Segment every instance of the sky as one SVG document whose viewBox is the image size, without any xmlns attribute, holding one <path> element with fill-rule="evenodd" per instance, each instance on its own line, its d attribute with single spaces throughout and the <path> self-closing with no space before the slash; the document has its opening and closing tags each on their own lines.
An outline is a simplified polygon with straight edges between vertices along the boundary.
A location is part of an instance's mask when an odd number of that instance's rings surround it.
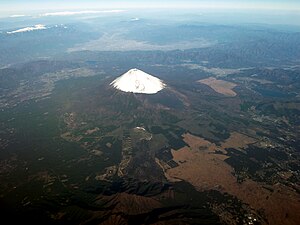
<svg viewBox="0 0 300 225">
<path fill-rule="evenodd" d="M 300 13 L 300 0 L 224 0 L 210 0 L 212 1 L 204 0 L 0 0 L 0 13 L 17 12 L 39 10 L 71 10 L 94 9 L 103 9 L 112 8 L 116 9 L 135 8 L 190 8 L 194 9 L 197 8 L 202 9 L 206 8 L 211 9 L 233 9 L 254 10 L 258 9 L 263 10 L 299 10 Z"/>
</svg>

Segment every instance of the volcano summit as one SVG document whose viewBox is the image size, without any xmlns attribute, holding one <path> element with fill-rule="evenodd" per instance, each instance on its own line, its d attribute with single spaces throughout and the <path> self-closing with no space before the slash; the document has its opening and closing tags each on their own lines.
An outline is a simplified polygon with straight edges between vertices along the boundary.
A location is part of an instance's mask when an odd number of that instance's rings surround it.
<svg viewBox="0 0 300 225">
<path fill-rule="evenodd" d="M 154 94 L 160 91 L 166 86 L 163 82 L 163 81 L 158 78 L 144 72 L 140 70 L 135 68 L 130 70 L 116 79 L 112 82 L 109 84 L 115 88 L 124 92 L 140 93 L 147 94 Z"/>
</svg>

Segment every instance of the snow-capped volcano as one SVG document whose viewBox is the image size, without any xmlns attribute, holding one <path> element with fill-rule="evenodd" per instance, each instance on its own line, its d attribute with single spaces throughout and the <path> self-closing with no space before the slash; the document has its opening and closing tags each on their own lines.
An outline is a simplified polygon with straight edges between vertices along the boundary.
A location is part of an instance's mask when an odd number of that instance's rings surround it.
<svg viewBox="0 0 300 225">
<path fill-rule="evenodd" d="M 154 94 L 158 92 L 163 89 L 166 85 L 160 79 L 135 68 L 130 70 L 116 79 L 112 82 L 111 81 L 110 85 L 119 90 L 126 92 L 138 93 L 149 94 Z"/>
</svg>

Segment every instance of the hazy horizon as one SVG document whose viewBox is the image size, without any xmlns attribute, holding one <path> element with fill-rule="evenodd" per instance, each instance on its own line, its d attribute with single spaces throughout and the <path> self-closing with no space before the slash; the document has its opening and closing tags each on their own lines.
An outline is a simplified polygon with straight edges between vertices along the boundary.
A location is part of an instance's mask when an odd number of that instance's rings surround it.
<svg viewBox="0 0 300 225">
<path fill-rule="evenodd" d="M 261 1 L 257 0 L 251 1 L 239 0 L 241 1 L 233 0 L 224 0 L 212 1 L 202 0 L 198 1 L 194 0 L 183 1 L 175 0 L 166 0 L 162 2 L 157 0 L 151 1 L 140 1 L 134 0 L 124 1 L 116 0 L 118 1 L 99 0 L 101 1 L 91 0 L 84 1 L 82 0 L 77 0 L 73 1 L 69 0 L 61 1 L 53 0 L 55 1 L 46 0 L 42 2 L 37 0 L 31 0 L 27 1 L 21 0 L 5 0 L 0 2 L 1 8 L 0 13 L 7 13 L 17 11 L 21 12 L 41 10 L 70 10 L 93 9 L 100 9 L 117 8 L 121 9 L 152 8 L 163 9 L 167 8 L 192 9 L 228 9 L 265 10 L 283 10 L 300 11 L 300 2 L 296 0 L 289 0 L 285 1 L 281 0 L 265 0 Z"/>
</svg>

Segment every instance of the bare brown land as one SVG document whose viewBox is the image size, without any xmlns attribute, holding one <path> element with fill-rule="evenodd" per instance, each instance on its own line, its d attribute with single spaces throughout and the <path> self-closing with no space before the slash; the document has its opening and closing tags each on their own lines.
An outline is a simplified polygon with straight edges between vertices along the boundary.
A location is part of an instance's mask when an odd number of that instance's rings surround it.
<svg viewBox="0 0 300 225">
<path fill-rule="evenodd" d="M 300 200 L 298 195 L 288 187 L 278 184 L 272 186 L 268 186 L 263 183 L 259 183 L 252 180 L 248 179 L 241 183 L 237 182 L 236 178 L 233 174 L 233 168 L 223 161 L 228 157 L 226 155 L 214 154 L 214 151 L 218 148 L 214 144 L 199 137 L 194 136 L 190 134 L 184 134 L 184 140 L 190 147 L 184 147 L 176 151 L 172 149 L 173 160 L 177 162 L 180 166 L 173 168 L 165 168 L 165 172 L 172 180 L 177 179 L 184 180 L 192 184 L 196 189 L 201 190 L 216 189 L 222 192 L 235 196 L 257 211 L 263 211 L 269 223 L 277 225 L 284 224 L 294 225 L 299 224 L 300 218 Z M 232 133 L 231 137 L 219 147 L 225 152 L 224 149 L 229 147 L 240 148 L 244 147 L 248 144 L 255 142 L 256 140 L 245 135 L 237 133 Z M 273 189 L 273 191 L 269 191 L 265 187 Z"/>
<path fill-rule="evenodd" d="M 250 144 L 257 142 L 257 140 L 246 135 L 236 132 L 232 132 L 229 138 L 221 145 L 222 149 L 230 148 L 234 148 L 239 149 L 247 147 Z"/>
<path fill-rule="evenodd" d="M 208 77 L 210 78 L 199 80 L 198 82 L 205 84 L 212 88 L 215 91 L 221 94 L 232 97 L 237 95 L 237 93 L 232 90 L 233 88 L 237 86 L 237 85 L 231 82 L 221 80 L 217 80 L 217 79 L 213 77 Z"/>
</svg>

